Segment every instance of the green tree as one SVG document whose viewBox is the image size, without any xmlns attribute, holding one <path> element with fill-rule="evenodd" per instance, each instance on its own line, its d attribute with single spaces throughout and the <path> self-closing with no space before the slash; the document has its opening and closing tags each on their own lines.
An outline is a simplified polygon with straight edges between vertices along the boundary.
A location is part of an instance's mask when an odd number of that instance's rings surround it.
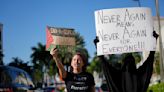
<svg viewBox="0 0 164 92">
<path fill-rule="evenodd" d="M 101 61 L 99 59 L 96 55 L 96 52 L 95 55 L 92 60 L 90 64 L 87 68 L 87 71 L 91 73 L 93 73 L 95 70 L 97 73 L 101 73 L 102 71 L 101 65 Z"/>
<path fill-rule="evenodd" d="M 164 92 L 164 83 L 160 83 L 150 86 L 149 87 L 147 91 L 148 92 Z"/>
<path fill-rule="evenodd" d="M 45 50 L 45 45 L 43 45 L 40 43 L 39 42 L 37 47 L 32 47 L 32 49 L 33 53 L 31 54 L 32 62 L 33 64 L 37 65 L 41 65 L 41 67 L 44 63 L 47 67 L 49 63 L 49 62 L 52 58 L 50 54 L 48 53 L 50 52 Z"/>
<path fill-rule="evenodd" d="M 40 82 L 44 81 L 43 80 L 43 72 L 46 70 L 42 70 L 45 68 L 43 68 L 45 65 L 46 69 L 49 68 L 52 57 L 49 53 L 50 52 L 45 50 L 45 45 L 43 45 L 40 43 L 39 42 L 37 47 L 32 47 L 33 54 L 32 52 L 31 57 L 34 70 L 33 75 L 33 77 L 35 81 L 35 83 Z"/>
</svg>

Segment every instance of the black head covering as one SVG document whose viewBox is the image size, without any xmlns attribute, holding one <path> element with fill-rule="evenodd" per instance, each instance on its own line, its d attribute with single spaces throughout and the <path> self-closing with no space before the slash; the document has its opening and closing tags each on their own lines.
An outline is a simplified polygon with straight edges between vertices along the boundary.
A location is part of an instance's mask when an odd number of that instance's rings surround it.
<svg viewBox="0 0 164 92">
<path fill-rule="evenodd" d="M 122 70 L 124 71 L 135 72 L 136 71 L 136 67 L 135 60 L 132 54 L 127 54 L 127 56 L 123 59 Z"/>
</svg>

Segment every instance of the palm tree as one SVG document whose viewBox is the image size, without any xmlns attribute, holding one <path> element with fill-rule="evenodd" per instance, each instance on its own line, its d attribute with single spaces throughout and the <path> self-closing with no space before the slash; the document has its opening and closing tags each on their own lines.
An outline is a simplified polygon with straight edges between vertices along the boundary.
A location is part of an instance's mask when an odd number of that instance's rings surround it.
<svg viewBox="0 0 164 92">
<path fill-rule="evenodd" d="M 48 65 L 50 60 L 51 60 L 52 57 L 51 56 L 48 51 L 45 50 L 45 45 L 43 45 L 40 43 L 39 42 L 37 47 L 32 47 L 32 52 L 33 50 L 32 56 L 31 54 L 32 62 L 33 64 L 38 65 L 38 64 L 42 66 L 43 64 Z"/>
<path fill-rule="evenodd" d="M 32 49 L 33 53 L 31 54 L 32 62 L 34 69 L 34 71 L 33 76 L 35 81 L 36 79 L 35 83 L 38 82 L 43 82 L 43 78 L 42 80 L 43 76 L 43 73 L 42 72 L 46 71 L 44 70 L 43 69 L 44 65 L 46 68 L 50 68 L 49 67 L 52 57 L 49 53 L 49 52 L 45 50 L 45 45 L 43 45 L 40 43 L 39 42 L 37 47 L 32 47 Z"/>
</svg>

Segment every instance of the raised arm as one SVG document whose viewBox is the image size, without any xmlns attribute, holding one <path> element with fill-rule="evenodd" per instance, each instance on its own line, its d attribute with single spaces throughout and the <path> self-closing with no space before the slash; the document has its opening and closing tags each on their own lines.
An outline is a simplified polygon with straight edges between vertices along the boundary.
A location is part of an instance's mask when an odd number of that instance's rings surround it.
<svg viewBox="0 0 164 92">
<path fill-rule="evenodd" d="M 142 69 L 144 69 L 144 67 L 146 67 L 147 64 L 149 64 L 149 63 L 151 64 L 152 63 L 154 62 L 154 54 L 155 54 L 155 51 L 150 51 L 148 58 L 146 60 L 141 67 L 138 68 L 142 71 Z M 155 31 L 153 31 L 153 37 L 156 39 L 156 42 L 159 35 Z M 141 69 L 140 68 L 141 68 Z"/>
<path fill-rule="evenodd" d="M 109 67 L 113 70 L 111 71 L 117 71 L 117 69 L 110 64 L 109 64 L 104 55 L 100 55 L 102 56 L 98 56 L 98 57 L 100 61 L 101 63 L 102 61 L 102 65 L 104 65 L 101 67 L 104 68 L 106 67 L 103 67 L 103 66 L 108 66 L 106 68 L 109 68 Z M 97 50 L 97 44 L 99 41 L 99 39 L 97 35 L 96 37 L 93 42 L 94 42 L 96 48 Z M 112 69 L 112 68 L 113 68 L 114 69 Z"/>
<path fill-rule="evenodd" d="M 67 74 L 66 70 L 65 70 L 63 65 L 61 61 L 59 60 L 58 56 L 58 52 L 57 48 L 55 48 L 51 50 L 50 53 L 52 55 L 55 62 L 59 70 L 59 73 L 62 78 L 66 78 L 66 74 Z"/>
<path fill-rule="evenodd" d="M 153 67 L 154 57 L 155 51 L 150 51 L 149 55 L 145 62 L 144 61 L 143 65 L 138 68 L 138 72 L 143 74 L 147 72 L 146 70 L 148 70 L 151 74 Z M 156 40 L 156 42 L 159 35 L 154 31 L 153 32 L 153 36 Z"/>
<path fill-rule="evenodd" d="M 118 70 L 110 64 L 108 62 L 104 56 L 105 55 L 100 55 L 102 56 L 98 56 L 99 60 L 101 63 L 104 74 L 107 82 L 108 87 L 110 92 L 119 92 L 119 88 L 121 84 L 120 81 L 121 83 L 121 78 L 120 74 L 121 74 L 120 70 Z M 94 40 L 94 43 L 97 50 L 97 44 L 99 41 L 98 37 L 97 36 Z"/>
<path fill-rule="evenodd" d="M 139 86 L 140 89 L 139 88 L 140 91 L 141 92 L 145 92 L 147 89 L 150 82 L 150 79 L 152 75 L 153 69 L 154 57 L 155 51 L 150 51 L 148 58 L 146 60 L 143 64 L 143 65 L 138 68 L 138 78 L 139 82 L 138 80 L 140 87 Z M 158 37 L 158 33 L 157 35 L 155 31 L 154 30 L 153 35 L 156 39 L 156 41 Z"/>
</svg>

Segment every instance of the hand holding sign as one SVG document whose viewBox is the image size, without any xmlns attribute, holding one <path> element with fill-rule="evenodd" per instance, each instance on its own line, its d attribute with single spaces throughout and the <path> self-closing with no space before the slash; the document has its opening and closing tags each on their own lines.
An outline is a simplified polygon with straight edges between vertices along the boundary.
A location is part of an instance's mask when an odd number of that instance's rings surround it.
<svg viewBox="0 0 164 92">
<path fill-rule="evenodd" d="M 55 45 L 54 48 L 53 47 L 50 51 L 50 53 L 53 57 L 57 57 L 58 55 L 58 50 Z"/>
<path fill-rule="evenodd" d="M 96 37 L 93 42 L 94 42 L 96 48 L 97 48 L 97 44 L 99 41 L 99 39 L 97 35 Z"/>
<path fill-rule="evenodd" d="M 153 30 L 153 35 L 156 39 L 156 41 L 159 35 L 154 31 Z"/>
</svg>

